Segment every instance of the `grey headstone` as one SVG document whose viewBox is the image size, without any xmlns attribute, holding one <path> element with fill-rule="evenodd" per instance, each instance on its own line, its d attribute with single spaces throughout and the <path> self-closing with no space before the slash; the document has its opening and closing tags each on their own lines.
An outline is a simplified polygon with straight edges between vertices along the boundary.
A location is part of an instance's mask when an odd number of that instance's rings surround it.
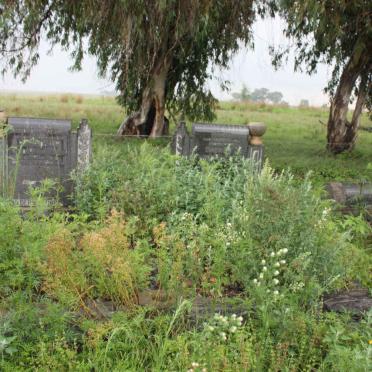
<svg viewBox="0 0 372 372">
<path fill-rule="evenodd" d="M 325 311 L 331 311 L 340 313 L 344 312 L 348 312 L 353 315 L 354 319 L 358 320 L 365 314 L 372 309 L 372 299 L 369 293 L 368 289 L 361 287 L 358 285 L 353 288 L 345 290 L 342 290 L 337 293 L 328 294 L 324 296 L 323 303 L 323 307 Z"/>
<path fill-rule="evenodd" d="M 326 185 L 326 189 L 330 198 L 334 200 L 341 206 L 340 210 L 345 213 L 359 214 L 362 209 L 365 213 L 366 220 L 372 221 L 372 183 L 355 184 L 335 182 L 332 182 Z"/>
<path fill-rule="evenodd" d="M 261 144 L 254 145 L 250 144 L 250 130 L 248 126 L 214 124 L 196 123 L 192 125 L 192 132 L 191 136 L 187 131 L 185 123 L 181 122 L 178 127 L 173 137 L 172 146 L 172 151 L 178 155 L 189 156 L 193 153 L 200 158 L 207 158 L 223 157 L 227 155 L 232 155 L 239 154 L 244 157 L 251 159 L 255 168 L 261 170 L 264 157 L 264 146 Z"/>
<path fill-rule="evenodd" d="M 22 207 L 30 206 L 31 202 L 29 198 L 29 188 L 37 186 L 45 179 L 52 179 L 63 187 L 63 192 L 59 197 L 64 205 L 68 205 L 68 195 L 71 194 L 73 185 L 70 176 L 71 171 L 77 167 L 78 161 L 78 154 L 80 154 L 79 164 L 84 169 L 91 156 L 91 132 L 86 121 L 80 126 L 79 135 L 71 131 L 71 120 L 65 120 L 9 117 L 7 122 L 9 127 L 5 142 L 5 146 L 0 144 L 0 151 L 2 151 L 2 169 L 9 186 L 6 191 L 11 193 L 16 202 Z M 47 197 L 51 204 L 55 203 L 56 199 L 55 193 L 50 193 Z"/>
<path fill-rule="evenodd" d="M 202 158 L 207 158 L 215 156 L 224 156 L 227 152 L 230 154 L 235 154 L 239 152 L 242 156 L 247 157 L 248 155 L 249 128 L 245 126 L 227 125 L 209 124 L 197 123 L 192 125 L 192 133 L 193 139 L 192 146 L 192 150 Z"/>
</svg>

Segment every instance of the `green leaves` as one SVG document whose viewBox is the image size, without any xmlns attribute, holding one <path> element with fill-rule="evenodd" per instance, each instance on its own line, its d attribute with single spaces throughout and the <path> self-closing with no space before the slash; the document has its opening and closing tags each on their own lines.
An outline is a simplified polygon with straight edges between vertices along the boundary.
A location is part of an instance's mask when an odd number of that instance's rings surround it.
<svg viewBox="0 0 372 372">
<path fill-rule="evenodd" d="M 370 35 L 372 31 L 372 26 L 370 8 L 370 1 L 366 0 L 346 1 L 331 0 L 279 1 L 267 1 L 267 12 L 275 6 L 278 11 L 279 15 L 285 19 L 287 23 L 284 33 L 295 45 L 295 68 L 300 69 L 303 65 L 309 74 L 315 73 L 319 63 L 326 63 L 334 66 L 332 75 L 326 90 L 332 93 L 339 80 L 342 68 L 350 58 L 358 61 L 363 50 L 372 47 Z M 280 49 L 273 54 L 273 64 L 278 67 L 280 61 L 289 52 L 289 48 L 284 54 Z M 370 69 L 371 57 L 360 69 L 361 74 L 365 68 Z"/>
<path fill-rule="evenodd" d="M 119 93 L 119 102 L 130 110 L 136 111 L 141 107 L 142 94 L 159 68 L 167 60 L 171 61 L 165 84 L 167 109 L 173 114 L 180 112 L 192 118 L 212 119 L 215 100 L 206 84 L 212 75 L 208 71 L 211 64 L 226 67 L 232 53 L 238 50 L 239 40 L 246 44 L 251 40 L 250 28 L 253 21 L 253 13 L 252 0 L 244 1 L 225 0 L 212 3 L 208 0 L 190 2 L 181 0 L 138 1 L 130 0 L 103 0 L 61 1 L 34 0 L 36 1 L 8 1 L 0 16 L 0 51 L 3 73 L 9 70 L 25 79 L 29 76 L 31 70 L 38 62 L 38 48 L 41 36 L 46 37 L 51 45 L 59 44 L 65 49 L 70 51 L 73 62 L 72 69 L 79 69 L 85 52 L 96 56 L 99 75 L 111 78 Z"/>
</svg>

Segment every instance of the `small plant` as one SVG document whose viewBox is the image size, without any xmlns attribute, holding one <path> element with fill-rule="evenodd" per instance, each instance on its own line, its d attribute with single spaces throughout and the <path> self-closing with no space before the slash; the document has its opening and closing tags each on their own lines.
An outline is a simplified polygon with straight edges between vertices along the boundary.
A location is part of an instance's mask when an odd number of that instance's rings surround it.
<svg viewBox="0 0 372 372">
<path fill-rule="evenodd" d="M 372 228 L 365 219 L 363 215 L 356 216 L 350 215 L 342 219 L 339 223 L 342 229 L 349 234 L 350 239 L 354 240 L 362 240 L 372 233 Z"/>
<path fill-rule="evenodd" d="M 76 104 L 82 104 L 84 100 L 83 96 L 79 95 L 75 97 L 75 100 Z"/>
<path fill-rule="evenodd" d="M 45 217 L 47 214 L 60 209 L 61 205 L 59 199 L 60 194 L 62 191 L 62 187 L 57 181 L 50 179 L 43 179 L 37 187 L 29 187 L 28 193 L 30 198 L 30 208 L 28 212 L 29 218 L 39 219 Z"/>
<path fill-rule="evenodd" d="M 3 324 L 0 329 L 0 353 L 2 357 L 3 361 L 6 356 L 12 356 L 16 351 L 17 353 L 17 349 L 14 345 L 14 341 L 16 340 L 16 336 L 10 336 L 11 332 L 11 329 L 9 323 L 3 323 Z"/>
<path fill-rule="evenodd" d="M 279 296 L 280 292 L 280 286 L 281 284 L 280 279 L 286 267 L 287 262 L 284 258 L 288 252 L 288 248 L 284 248 L 277 251 L 278 252 L 273 251 L 264 259 L 261 260 L 262 267 L 258 275 L 258 277 L 253 279 L 253 282 L 257 287 L 264 286 L 268 295 L 272 294 L 275 297 Z M 305 283 L 301 283 L 301 287 L 303 287 Z"/>
<path fill-rule="evenodd" d="M 242 326 L 243 318 L 242 316 L 237 316 L 235 313 L 230 316 L 224 316 L 220 314 L 215 314 L 213 318 L 208 322 L 204 324 L 204 331 L 205 337 L 209 340 L 213 342 L 229 342 L 236 334 Z"/>
<path fill-rule="evenodd" d="M 89 309 L 86 304 L 88 300 L 93 300 L 97 298 L 108 299 L 118 305 L 123 305 L 130 308 L 136 305 L 138 301 L 137 297 L 138 291 L 146 287 L 150 268 L 146 263 L 147 254 L 147 245 L 143 242 L 135 242 L 131 240 L 132 228 L 133 224 L 130 222 L 126 223 L 120 214 L 113 211 L 107 222 L 107 226 L 97 230 L 85 233 L 77 240 L 71 232 L 64 228 L 58 231 L 49 241 L 45 249 L 46 260 L 40 267 L 44 277 L 43 282 L 43 290 L 50 295 L 71 306 L 79 306 L 89 313 Z"/>
<path fill-rule="evenodd" d="M 61 95 L 60 98 L 60 102 L 63 103 L 68 103 L 69 101 L 69 97 L 70 99 L 69 95 L 65 94 L 63 95 Z"/>
</svg>

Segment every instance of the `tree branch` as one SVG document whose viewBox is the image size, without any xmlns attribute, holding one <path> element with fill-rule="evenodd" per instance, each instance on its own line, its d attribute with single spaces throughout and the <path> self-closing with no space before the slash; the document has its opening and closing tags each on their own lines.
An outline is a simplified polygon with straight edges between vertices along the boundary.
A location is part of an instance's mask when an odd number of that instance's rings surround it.
<svg viewBox="0 0 372 372">
<path fill-rule="evenodd" d="M 54 5 L 53 1 L 47 9 L 43 16 L 39 21 L 31 35 L 28 35 L 30 36 L 24 38 L 25 40 L 22 45 L 16 48 L 10 49 L 0 49 L 1 54 L 2 53 L 15 53 L 19 52 L 23 50 L 31 45 L 32 41 L 36 36 L 36 35 L 40 33 L 41 28 L 44 22 L 49 18 L 52 13 L 52 9 Z"/>
</svg>

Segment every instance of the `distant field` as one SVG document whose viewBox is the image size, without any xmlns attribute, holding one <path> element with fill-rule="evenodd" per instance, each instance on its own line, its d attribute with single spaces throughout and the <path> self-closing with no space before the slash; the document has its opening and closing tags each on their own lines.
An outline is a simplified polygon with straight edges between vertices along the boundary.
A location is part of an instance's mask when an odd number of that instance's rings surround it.
<svg viewBox="0 0 372 372">
<path fill-rule="evenodd" d="M 263 122 L 269 127 L 264 137 L 267 158 L 272 166 L 278 170 L 290 167 L 296 175 L 301 177 L 309 171 L 314 171 L 314 179 L 322 182 L 334 179 L 361 182 L 372 179 L 372 133 L 360 131 L 356 149 L 351 153 L 346 153 L 336 157 L 328 154 L 325 150 L 326 127 L 320 122 L 327 123 L 328 109 L 310 108 L 306 109 L 279 107 L 256 104 L 244 104 L 229 102 L 222 102 L 218 105 L 216 122 L 236 124 L 245 124 L 251 121 L 258 121 Z M 96 143 L 103 141 L 110 141 L 111 137 L 103 134 L 114 135 L 125 115 L 125 110 L 118 105 L 113 97 L 102 97 L 62 94 L 58 95 L 34 95 L 0 94 L 0 108 L 4 108 L 8 115 L 66 118 L 72 118 L 75 128 L 81 118 L 87 118 L 94 130 Z M 365 114 L 362 121 L 362 126 L 372 126 L 372 122 Z M 121 146 L 122 142 L 114 141 L 115 145 Z"/>
</svg>

